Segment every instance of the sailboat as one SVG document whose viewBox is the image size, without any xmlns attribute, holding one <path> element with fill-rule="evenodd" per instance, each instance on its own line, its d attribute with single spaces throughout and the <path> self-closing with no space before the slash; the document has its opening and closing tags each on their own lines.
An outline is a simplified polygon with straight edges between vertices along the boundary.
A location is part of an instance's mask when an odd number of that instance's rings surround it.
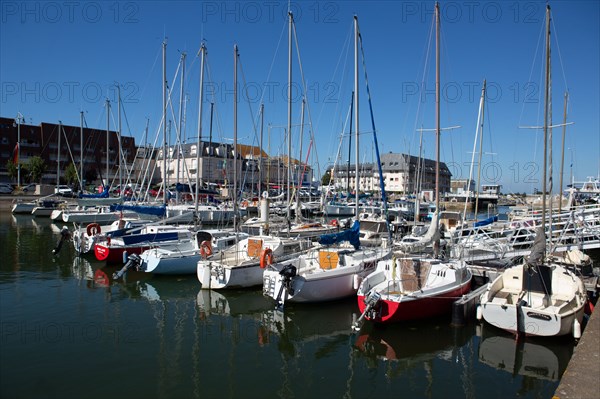
<svg viewBox="0 0 600 399">
<path fill-rule="evenodd" d="M 319 240 L 320 245 L 290 260 L 273 263 L 264 271 L 263 280 L 263 294 L 274 299 L 276 303 L 276 309 L 282 310 L 285 302 L 318 302 L 335 300 L 352 296 L 356 294 L 359 280 L 365 276 L 374 269 L 377 262 L 388 257 L 391 252 L 387 245 L 387 240 L 382 242 L 380 246 L 367 247 L 361 246 L 358 198 L 356 198 L 354 213 L 356 219 L 351 229 L 332 234 L 322 235 Z M 356 127 L 356 176 L 359 172 L 359 149 L 358 140 L 359 136 L 358 111 L 358 46 L 359 40 L 358 19 L 355 15 L 354 19 L 355 41 L 355 82 L 354 99 Z M 358 197 L 358 179 L 356 179 L 356 196 Z M 379 223 L 386 225 L 386 219 L 380 219 Z M 382 193 L 384 188 L 382 184 Z"/>
<path fill-rule="evenodd" d="M 458 298 L 471 290 L 472 274 L 463 260 L 446 260 L 438 259 L 434 249 L 435 258 L 410 254 L 413 249 L 421 249 L 433 242 L 435 248 L 439 247 L 441 218 L 439 202 L 440 193 L 439 188 L 440 107 L 439 74 L 439 3 L 435 4 L 436 36 L 436 139 L 436 209 L 429 229 L 421 241 L 403 246 L 389 259 L 378 262 L 376 269 L 363 280 L 357 292 L 358 304 L 362 315 L 352 327 L 358 331 L 364 318 L 378 324 L 432 317 L 450 313 L 452 304 Z"/>
<path fill-rule="evenodd" d="M 218 254 L 203 256 L 197 263 L 197 275 L 203 289 L 221 289 L 253 287 L 261 284 L 263 271 L 268 263 L 272 263 L 274 259 L 288 259 L 311 247 L 311 243 L 309 239 L 304 240 L 292 238 L 277 237 L 266 234 L 263 229 L 262 234 L 240 239 L 234 220 L 234 233 L 236 237 L 236 243 L 228 249 Z M 237 90 L 237 72 L 238 48 L 235 44 L 234 51 L 234 139 L 235 156 L 237 157 Z M 237 209 L 237 166 L 234 164 L 234 209 Z"/>
<path fill-rule="evenodd" d="M 550 6 L 546 7 L 546 63 L 544 129 L 544 147 L 542 212 L 541 225 L 537 228 L 535 240 L 530 255 L 520 264 L 510 267 L 489 284 L 486 291 L 481 295 L 481 304 L 477 312 L 478 319 L 483 318 L 487 323 L 516 334 L 517 338 L 523 335 L 538 336 L 559 336 L 572 334 L 576 338 L 581 337 L 581 325 L 587 300 L 586 290 L 582 281 L 575 273 L 563 264 L 554 262 L 546 257 L 546 173 L 547 165 L 546 158 L 549 123 L 550 49 Z"/>
</svg>

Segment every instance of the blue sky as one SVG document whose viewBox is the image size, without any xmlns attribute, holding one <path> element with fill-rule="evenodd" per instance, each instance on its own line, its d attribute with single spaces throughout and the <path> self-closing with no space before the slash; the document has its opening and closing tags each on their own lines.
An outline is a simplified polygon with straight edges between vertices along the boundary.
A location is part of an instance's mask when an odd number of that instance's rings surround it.
<svg viewBox="0 0 600 399">
<path fill-rule="evenodd" d="M 353 89 L 352 15 L 358 15 L 380 152 L 418 152 L 419 128 L 434 129 L 434 39 L 431 35 L 434 2 L 408 1 L 204 1 L 40 2 L 2 1 L 1 6 L 0 47 L 0 115 L 11 118 L 22 112 L 28 123 L 55 122 L 78 125 L 81 110 L 89 127 L 106 127 L 105 98 L 112 99 L 112 129 L 116 120 L 116 82 L 120 83 L 124 109 L 123 132 L 142 143 L 147 119 L 149 123 L 148 141 L 153 142 L 159 132 L 162 98 L 162 66 L 161 43 L 167 39 L 167 79 L 173 90 L 169 118 L 178 123 L 180 82 L 176 72 L 182 51 L 187 53 L 185 86 L 186 102 L 185 136 L 188 142 L 198 137 L 199 47 L 204 40 L 208 50 L 202 137 L 209 139 L 209 101 L 215 102 L 213 140 L 231 141 L 233 134 L 233 45 L 239 45 L 241 68 L 238 74 L 241 98 L 238 107 L 238 141 L 249 144 L 257 143 L 258 110 L 262 99 L 265 106 L 265 145 L 272 156 L 284 153 L 283 128 L 287 123 L 287 10 L 290 6 L 294 14 L 298 47 L 293 49 L 293 157 L 300 158 L 301 66 L 305 81 L 307 102 L 301 159 L 306 157 L 309 129 L 315 134 L 309 162 L 322 171 L 334 162 L 341 141 L 341 163 L 348 159 L 347 138 L 341 139 Z M 456 177 L 468 177 L 482 82 L 487 78 L 488 94 L 484 125 L 483 183 L 503 184 L 504 192 L 528 192 L 541 187 L 542 131 L 519 127 L 543 125 L 543 37 L 545 1 L 440 2 L 442 23 L 441 70 L 441 126 L 461 126 L 442 135 L 441 156 Z M 562 123 L 564 91 L 569 90 L 568 120 L 575 123 L 566 128 L 565 180 L 598 176 L 600 165 L 600 5 L 599 1 L 552 1 L 553 123 Z M 375 160 L 363 69 L 360 65 L 360 162 Z M 562 129 L 554 129 L 554 186 L 557 190 Z M 435 158 L 434 133 L 424 132 L 424 155 Z"/>
</svg>

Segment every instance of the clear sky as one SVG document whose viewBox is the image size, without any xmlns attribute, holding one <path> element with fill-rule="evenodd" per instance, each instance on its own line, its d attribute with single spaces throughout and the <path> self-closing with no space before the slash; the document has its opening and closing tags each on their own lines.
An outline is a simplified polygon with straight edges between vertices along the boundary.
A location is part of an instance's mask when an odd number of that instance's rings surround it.
<svg viewBox="0 0 600 399">
<path fill-rule="evenodd" d="M 167 41 L 167 79 L 172 90 L 172 106 L 167 119 L 179 124 L 180 75 L 176 75 L 182 51 L 186 53 L 184 135 L 188 143 L 197 137 L 200 60 L 197 54 L 203 40 L 208 48 L 202 128 L 205 141 L 209 136 L 210 102 L 214 102 L 213 140 L 231 142 L 233 135 L 233 46 L 239 45 L 238 142 L 258 145 L 260 102 L 264 103 L 264 146 L 272 156 L 286 153 L 283 128 L 287 123 L 287 9 L 291 8 L 296 23 L 293 56 L 292 157 L 305 159 L 311 130 L 315 135 L 309 161 L 322 172 L 334 163 L 341 142 L 341 163 L 348 161 L 347 120 L 354 80 L 353 15 L 358 16 L 380 152 L 419 152 L 419 128 L 435 128 L 435 43 L 432 35 L 433 1 L 203 1 L 102 1 L 86 2 L 2 1 L 0 35 L 0 115 L 15 118 L 20 111 L 28 123 L 55 122 L 78 125 L 82 110 L 88 127 L 106 128 L 105 98 L 111 99 L 111 130 L 116 127 L 116 83 L 120 83 L 123 108 L 123 134 L 133 136 L 142 143 L 147 120 L 149 124 L 148 142 L 154 142 L 160 132 L 162 93 L 162 41 Z M 488 92 L 483 125 L 482 183 L 502 184 L 504 192 L 528 192 L 541 187 L 543 131 L 519 127 L 542 125 L 544 104 L 543 43 L 545 1 L 441 1 L 441 127 L 461 126 L 442 133 L 441 160 L 448 164 L 456 179 L 468 177 L 483 79 L 487 80 Z M 565 181 L 599 175 L 600 160 L 600 2 L 591 0 L 552 1 L 552 82 L 553 124 L 562 124 L 564 92 L 569 91 L 568 122 L 565 144 Z M 372 128 L 361 58 L 359 90 L 360 161 L 373 161 Z M 554 128 L 554 189 L 558 187 L 562 128 Z M 435 158 L 434 133 L 423 132 L 424 156 Z M 301 156 L 300 151 L 301 94 L 304 85 L 307 99 Z"/>
</svg>

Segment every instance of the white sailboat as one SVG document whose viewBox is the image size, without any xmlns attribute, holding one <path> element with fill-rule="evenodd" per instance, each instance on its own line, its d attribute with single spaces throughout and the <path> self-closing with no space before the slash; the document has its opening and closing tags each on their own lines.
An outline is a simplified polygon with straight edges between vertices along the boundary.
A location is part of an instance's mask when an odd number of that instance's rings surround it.
<svg viewBox="0 0 600 399">
<path fill-rule="evenodd" d="M 357 178 L 356 197 L 356 203 L 354 208 L 355 222 L 351 229 L 335 234 L 323 235 L 319 241 L 321 245 L 290 260 L 274 263 L 265 270 L 263 280 L 263 294 L 272 298 L 276 301 L 276 309 L 283 309 L 284 302 L 319 302 L 339 299 L 355 295 L 358 287 L 358 281 L 372 271 L 378 261 L 387 258 L 391 252 L 387 245 L 387 239 L 382 242 L 380 246 L 365 247 L 361 246 L 358 201 L 358 180 Z M 355 15 L 354 19 L 355 39 L 355 82 L 354 99 L 356 127 L 356 173 L 358 177 L 359 161 L 359 150 L 358 139 L 359 135 L 358 110 L 358 43 L 359 39 L 358 20 Z M 386 225 L 387 232 L 387 222 L 383 218 L 378 222 Z M 376 228 L 372 231 L 381 231 Z"/>
<path fill-rule="evenodd" d="M 546 197 L 547 167 L 546 156 L 549 119 L 550 53 L 550 6 L 546 7 L 546 63 L 544 129 L 544 149 L 542 211 L 541 226 L 537 228 L 535 241 L 529 257 L 522 263 L 508 268 L 488 285 L 487 290 L 481 295 L 481 304 L 478 310 L 478 319 L 483 318 L 487 323 L 516 334 L 518 339 L 521 335 L 539 336 L 559 336 L 572 334 L 576 338 L 580 337 L 585 305 L 587 301 L 586 291 L 582 280 L 571 270 L 564 265 L 555 262 L 546 257 Z"/>
</svg>

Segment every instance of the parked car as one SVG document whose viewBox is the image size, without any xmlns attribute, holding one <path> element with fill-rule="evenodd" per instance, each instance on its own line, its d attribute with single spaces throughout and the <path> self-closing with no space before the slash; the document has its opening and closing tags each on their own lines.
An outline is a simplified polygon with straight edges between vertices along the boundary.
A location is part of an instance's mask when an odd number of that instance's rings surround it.
<svg viewBox="0 0 600 399">
<path fill-rule="evenodd" d="M 71 188 L 69 186 L 65 185 L 57 185 L 59 186 L 55 186 L 54 193 L 57 194 L 68 197 L 72 197 L 73 196 L 73 192 Z"/>
<path fill-rule="evenodd" d="M 30 183 L 30 184 L 23 186 L 22 189 L 23 192 L 35 192 L 36 188 L 37 185 L 34 183 Z"/>
<path fill-rule="evenodd" d="M 13 188 L 10 184 L 2 183 L 0 185 L 0 193 L 3 194 L 8 194 L 12 193 L 13 189 Z"/>
</svg>

